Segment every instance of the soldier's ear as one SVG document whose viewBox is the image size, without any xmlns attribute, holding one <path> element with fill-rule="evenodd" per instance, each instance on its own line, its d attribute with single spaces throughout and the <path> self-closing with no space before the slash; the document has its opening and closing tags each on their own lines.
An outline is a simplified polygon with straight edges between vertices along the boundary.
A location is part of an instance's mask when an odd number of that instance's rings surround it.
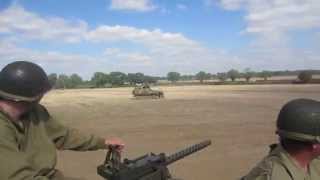
<svg viewBox="0 0 320 180">
<path fill-rule="evenodd" d="M 312 143 L 312 148 L 314 153 L 316 156 L 320 156 L 320 143 L 314 143 L 313 145 Z"/>
</svg>

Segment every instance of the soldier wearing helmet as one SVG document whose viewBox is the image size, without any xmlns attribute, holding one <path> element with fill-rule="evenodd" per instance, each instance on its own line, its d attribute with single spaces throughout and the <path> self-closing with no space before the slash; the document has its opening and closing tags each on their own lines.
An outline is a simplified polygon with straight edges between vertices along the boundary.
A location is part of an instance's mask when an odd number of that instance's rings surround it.
<svg viewBox="0 0 320 180">
<path fill-rule="evenodd" d="M 320 180 L 320 172 L 316 164 L 316 160 L 320 155 L 320 102 L 308 99 L 297 99 L 289 102 L 283 106 L 278 116 L 277 123 L 277 130 L 276 132 L 279 136 L 279 144 L 275 145 L 267 156 L 254 168 L 246 176 L 241 179 L 244 180 Z"/>
<path fill-rule="evenodd" d="M 0 167 L 0 180 L 60 180 L 65 179 L 59 171 L 55 169 L 57 156 L 56 149 L 63 150 L 71 150 L 82 151 L 104 149 L 112 145 L 118 146 L 120 151 L 124 145 L 120 140 L 115 139 L 109 140 L 93 135 L 84 134 L 74 129 L 66 127 L 58 122 L 55 118 L 50 115 L 44 106 L 39 103 L 41 99 L 51 88 L 47 75 L 41 67 L 33 63 L 25 61 L 16 61 L 5 66 L 0 73 L 0 160 L 3 164 Z"/>
</svg>

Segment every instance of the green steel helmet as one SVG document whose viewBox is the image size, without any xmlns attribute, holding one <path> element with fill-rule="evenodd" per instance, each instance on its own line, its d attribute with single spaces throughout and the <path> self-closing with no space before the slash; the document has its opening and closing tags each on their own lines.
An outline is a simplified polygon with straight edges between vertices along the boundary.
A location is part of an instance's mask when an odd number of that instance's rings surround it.
<svg viewBox="0 0 320 180">
<path fill-rule="evenodd" d="M 283 106 L 278 116 L 277 123 L 277 134 L 282 137 L 299 141 L 308 142 L 315 142 L 320 143 L 320 102 L 315 100 L 307 99 L 297 99 L 289 102 Z"/>
<path fill-rule="evenodd" d="M 51 89 L 51 85 L 50 84 L 47 76 L 44 70 L 38 65 L 31 62 L 23 61 L 16 61 L 5 66 L 0 73 L 0 97 L 11 100 L 18 101 L 25 101 L 29 102 L 36 101 L 40 99 L 44 93 Z"/>
</svg>

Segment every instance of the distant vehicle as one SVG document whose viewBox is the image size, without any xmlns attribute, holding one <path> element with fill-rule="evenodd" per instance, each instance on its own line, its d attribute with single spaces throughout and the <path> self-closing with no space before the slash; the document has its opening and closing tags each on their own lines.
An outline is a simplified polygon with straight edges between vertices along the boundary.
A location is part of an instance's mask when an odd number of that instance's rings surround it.
<svg viewBox="0 0 320 180">
<path fill-rule="evenodd" d="M 161 91 L 156 90 L 152 90 L 148 84 L 142 84 L 144 85 L 136 86 L 132 92 L 133 96 L 136 97 L 147 97 L 162 98 L 164 97 L 164 93 Z"/>
</svg>

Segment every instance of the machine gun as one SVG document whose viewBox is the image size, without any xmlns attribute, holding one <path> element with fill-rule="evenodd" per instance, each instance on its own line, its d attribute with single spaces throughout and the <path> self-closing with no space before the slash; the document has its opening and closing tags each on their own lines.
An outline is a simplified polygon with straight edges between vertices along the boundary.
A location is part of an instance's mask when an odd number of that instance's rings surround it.
<svg viewBox="0 0 320 180">
<path fill-rule="evenodd" d="M 120 154 L 115 147 L 110 147 L 107 153 L 105 161 L 102 165 L 98 166 L 97 171 L 99 175 L 108 180 L 167 180 L 171 178 L 171 176 L 167 168 L 167 166 L 179 160 L 200 150 L 205 148 L 211 144 L 211 140 L 207 140 L 191 146 L 183 150 L 168 156 L 163 153 L 158 154 L 150 153 L 137 158 L 132 160 L 125 159 L 121 162 Z"/>
</svg>

